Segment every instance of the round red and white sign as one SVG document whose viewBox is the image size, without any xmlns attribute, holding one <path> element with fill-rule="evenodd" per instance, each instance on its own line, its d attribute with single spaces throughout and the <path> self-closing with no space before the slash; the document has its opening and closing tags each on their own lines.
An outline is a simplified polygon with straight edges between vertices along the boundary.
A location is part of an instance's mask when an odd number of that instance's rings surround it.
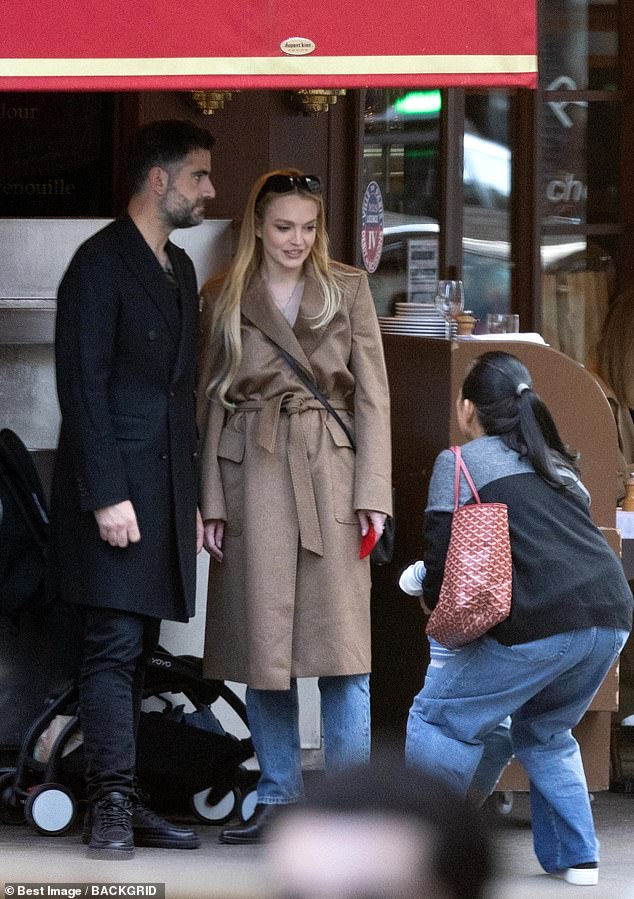
<svg viewBox="0 0 634 899">
<path fill-rule="evenodd" d="M 377 182 L 371 180 L 366 187 L 362 201 L 361 218 L 361 248 L 363 263 L 369 273 L 375 272 L 379 264 L 381 258 L 383 243 L 384 217 L 384 209 L 381 191 Z"/>
</svg>

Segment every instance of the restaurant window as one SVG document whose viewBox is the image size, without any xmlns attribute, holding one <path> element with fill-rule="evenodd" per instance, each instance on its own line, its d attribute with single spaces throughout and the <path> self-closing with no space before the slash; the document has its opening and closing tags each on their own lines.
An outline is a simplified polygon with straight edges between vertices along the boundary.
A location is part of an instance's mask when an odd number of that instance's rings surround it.
<svg viewBox="0 0 634 899">
<path fill-rule="evenodd" d="M 539 207 L 542 278 L 542 334 L 549 344 L 585 364 L 591 363 L 607 310 L 615 289 L 620 227 L 619 148 L 621 129 L 622 96 L 618 80 L 618 0 L 548 0 L 543 6 L 540 51 L 540 104 L 541 170 Z"/>
<path fill-rule="evenodd" d="M 462 275 L 465 287 L 466 305 L 483 327 L 487 313 L 505 313 L 511 310 L 511 276 L 512 266 L 510 233 L 512 154 L 510 139 L 511 92 L 505 90 L 467 91 L 465 98 L 463 145 L 463 212 Z"/>
<path fill-rule="evenodd" d="M 369 273 L 370 284 L 379 316 L 389 316 L 398 311 L 397 302 L 426 302 L 432 304 L 438 275 L 438 247 L 440 200 L 438 173 L 440 148 L 440 119 L 442 108 L 441 90 L 400 89 L 366 90 L 365 97 L 361 195 L 365 194 L 369 185 L 376 184 L 382 200 L 383 214 L 382 248 L 377 268 Z"/>
<path fill-rule="evenodd" d="M 480 320 L 477 330 L 483 330 L 487 311 L 520 312 L 520 330 L 539 330 L 550 345 L 585 363 L 590 363 L 609 303 L 634 269 L 634 254 L 627 224 L 634 194 L 625 164 L 633 114 L 625 102 L 634 77 L 621 58 L 634 60 L 634 27 L 617 0 L 541 0 L 539 47 L 540 71 L 538 90 L 486 89 L 419 91 L 406 89 L 365 91 L 362 158 L 358 210 L 369 182 L 376 182 L 384 200 L 384 243 L 379 265 L 369 275 L 379 314 L 395 315 L 397 302 L 430 299 L 431 279 L 455 268 L 465 282 L 466 305 Z M 356 263 L 365 264 L 358 247 Z"/>
<path fill-rule="evenodd" d="M 434 304 L 436 281 L 454 269 L 465 284 L 465 307 L 479 319 L 478 329 L 483 330 L 487 312 L 510 312 L 512 259 L 510 230 L 512 153 L 510 142 L 510 123 L 514 93 L 507 90 L 423 90 L 403 88 L 365 91 L 360 208 L 369 185 L 377 185 L 383 203 L 383 244 L 377 268 L 368 265 L 360 244 L 356 263 L 365 264 L 379 316 L 403 317 L 402 303 Z M 417 321 L 417 333 L 444 337 L 445 331 L 436 323 Z M 361 210 L 361 231 L 365 220 Z"/>
</svg>

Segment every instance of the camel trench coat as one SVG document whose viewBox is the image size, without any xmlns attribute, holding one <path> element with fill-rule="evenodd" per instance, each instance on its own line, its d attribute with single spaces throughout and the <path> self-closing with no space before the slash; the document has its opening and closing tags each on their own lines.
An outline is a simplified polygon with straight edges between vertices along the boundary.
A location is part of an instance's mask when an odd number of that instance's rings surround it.
<svg viewBox="0 0 634 899">
<path fill-rule="evenodd" d="M 311 318 L 321 310 L 322 298 L 310 265 L 297 321 L 292 329 L 277 308 L 258 274 L 241 300 L 243 360 L 229 392 L 236 411 L 228 412 L 215 400 L 208 402 L 201 428 L 201 510 L 204 518 L 226 520 L 222 563 L 211 561 L 203 670 L 208 677 L 239 681 L 257 689 L 287 690 L 293 677 L 360 674 L 370 672 L 370 560 L 359 560 L 360 530 L 355 509 L 371 509 L 391 514 L 391 470 L 389 393 L 378 322 L 365 273 L 333 262 L 343 284 L 343 306 L 326 328 L 311 329 Z M 298 360 L 348 425 L 356 442 L 356 455 L 343 431 L 295 374 L 272 341 L 282 346 Z M 207 342 L 201 361 L 200 395 L 207 385 L 214 352 Z M 213 295 L 203 295 L 203 303 L 213 303 Z"/>
</svg>

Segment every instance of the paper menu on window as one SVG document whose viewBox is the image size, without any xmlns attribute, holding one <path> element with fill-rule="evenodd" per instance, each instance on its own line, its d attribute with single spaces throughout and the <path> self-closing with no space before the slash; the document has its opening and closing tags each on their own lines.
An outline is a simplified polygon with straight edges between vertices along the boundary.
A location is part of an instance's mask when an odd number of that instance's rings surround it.
<svg viewBox="0 0 634 899">
<path fill-rule="evenodd" d="M 407 298 L 409 302 L 433 303 L 438 279 L 438 242 L 436 238 L 418 238 L 408 240 L 408 273 Z"/>
</svg>

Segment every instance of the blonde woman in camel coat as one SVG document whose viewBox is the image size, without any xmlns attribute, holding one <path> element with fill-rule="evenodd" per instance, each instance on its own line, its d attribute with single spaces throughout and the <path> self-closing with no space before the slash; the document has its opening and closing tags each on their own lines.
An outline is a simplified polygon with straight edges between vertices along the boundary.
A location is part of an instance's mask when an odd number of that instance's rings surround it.
<svg viewBox="0 0 634 899">
<path fill-rule="evenodd" d="M 297 713 L 296 677 L 318 676 L 321 693 L 327 768 L 367 759 L 369 754 L 370 560 L 358 558 L 361 539 L 371 524 L 379 534 L 391 509 L 389 397 L 380 333 L 365 273 L 329 260 L 319 179 L 290 170 L 267 174 L 256 182 L 247 203 L 238 250 L 229 274 L 222 284 L 211 282 L 203 290 L 203 336 L 201 357 L 202 503 L 206 545 L 211 555 L 205 653 L 205 675 L 246 683 L 250 727 L 261 771 L 254 818 L 221 834 L 223 843 L 258 842 L 275 807 L 298 801 L 303 795 Z M 354 436 L 356 454 L 342 428 L 305 386 L 281 354 L 279 346 L 292 355 L 318 385 Z"/>
</svg>

